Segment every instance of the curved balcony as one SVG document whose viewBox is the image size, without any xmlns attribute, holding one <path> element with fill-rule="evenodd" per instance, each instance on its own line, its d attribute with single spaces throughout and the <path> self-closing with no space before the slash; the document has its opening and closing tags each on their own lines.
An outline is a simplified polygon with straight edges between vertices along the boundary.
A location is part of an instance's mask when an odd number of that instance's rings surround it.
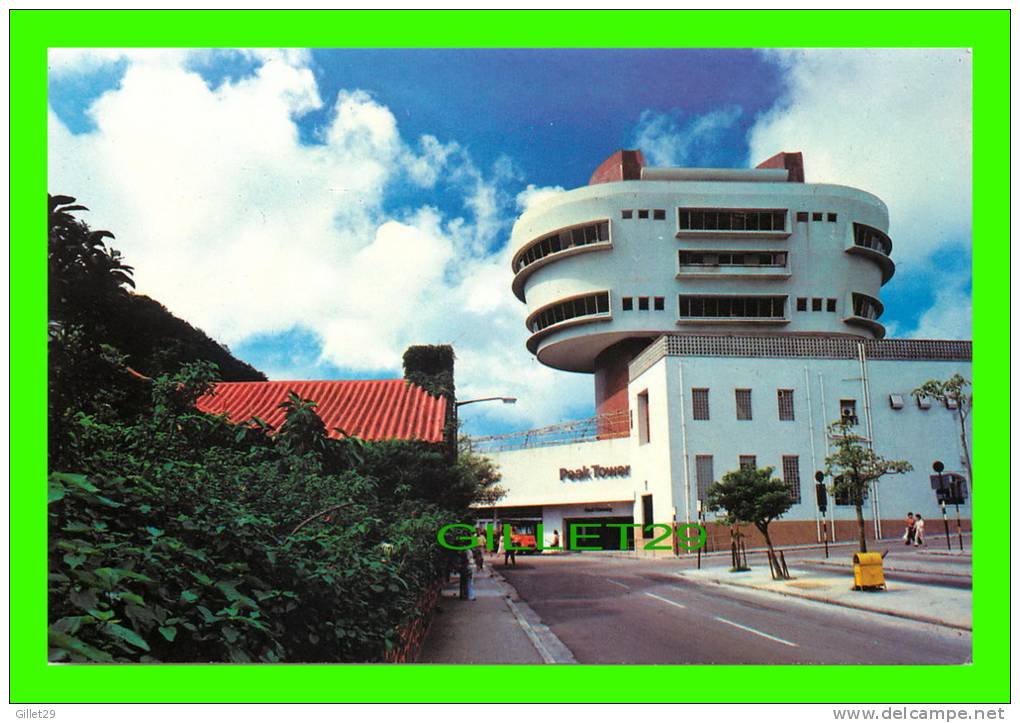
<svg viewBox="0 0 1020 723">
<path fill-rule="evenodd" d="M 610 291 L 597 291 L 571 296 L 546 305 L 538 309 L 530 315 L 525 322 L 532 335 L 526 342 L 527 347 L 533 354 L 537 352 L 539 341 L 553 332 L 583 324 L 612 321 Z"/>
<path fill-rule="evenodd" d="M 895 273 L 895 265 L 891 258 L 892 242 L 888 235 L 881 231 L 870 226 L 855 222 L 853 226 L 853 232 L 852 243 L 845 249 L 847 253 L 858 254 L 874 261 L 882 269 L 882 284 L 887 283 Z"/>
<path fill-rule="evenodd" d="M 681 249 L 678 253 L 678 270 L 676 275 L 678 279 L 746 278 L 769 279 L 786 279 L 792 275 L 788 265 L 788 251 L 775 249 L 759 250 L 723 250 Z"/>
<path fill-rule="evenodd" d="M 524 245 L 515 254 L 510 264 L 515 274 L 512 284 L 513 293 L 521 302 L 525 301 L 524 286 L 526 280 L 534 271 L 557 260 L 589 251 L 602 251 L 612 249 L 609 219 L 601 219 L 558 229 L 540 237 Z"/>
<path fill-rule="evenodd" d="M 848 324 L 859 326 L 869 330 L 879 339 L 884 338 L 886 331 L 884 326 L 878 320 L 884 310 L 884 306 L 879 299 L 853 291 L 850 295 L 850 303 L 845 307 L 851 309 L 851 313 L 844 317 L 843 321 Z"/>
</svg>

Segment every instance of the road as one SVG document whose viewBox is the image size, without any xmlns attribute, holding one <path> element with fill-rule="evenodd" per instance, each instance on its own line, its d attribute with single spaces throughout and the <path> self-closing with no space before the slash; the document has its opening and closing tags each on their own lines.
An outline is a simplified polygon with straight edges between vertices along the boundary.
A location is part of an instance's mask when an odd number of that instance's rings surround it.
<svg viewBox="0 0 1020 723">
<path fill-rule="evenodd" d="M 731 587 L 694 583 L 673 575 L 671 564 L 582 553 L 556 556 L 519 556 L 516 568 L 496 567 L 581 663 L 680 664 L 957 664 L 971 662 L 971 635 L 966 632 L 844 608 Z"/>
</svg>

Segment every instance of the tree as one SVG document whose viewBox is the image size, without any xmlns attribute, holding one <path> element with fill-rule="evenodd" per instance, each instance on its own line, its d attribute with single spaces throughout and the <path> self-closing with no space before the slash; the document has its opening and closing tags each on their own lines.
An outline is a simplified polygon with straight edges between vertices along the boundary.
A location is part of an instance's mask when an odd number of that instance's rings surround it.
<svg viewBox="0 0 1020 723">
<path fill-rule="evenodd" d="M 773 467 L 759 469 L 748 467 L 726 473 L 720 481 L 713 484 L 707 491 L 707 503 L 709 511 L 726 510 L 726 524 L 752 523 L 763 535 L 769 552 L 770 561 L 774 558 L 774 550 L 768 528 L 771 522 L 789 510 L 793 503 L 786 485 L 782 480 L 772 477 Z"/>
<path fill-rule="evenodd" d="M 969 449 L 966 431 L 966 420 L 973 404 L 973 396 L 967 393 L 966 388 L 970 386 L 970 382 L 957 373 L 947 380 L 929 380 L 911 392 L 918 399 L 933 398 L 951 410 L 955 406 L 956 415 L 960 425 L 960 435 L 964 459 L 970 483 L 973 485 L 973 479 Z"/>
<path fill-rule="evenodd" d="M 127 287 L 134 288 L 133 267 L 125 265 L 118 250 L 107 248 L 104 238 L 115 238 L 111 232 L 103 230 L 94 231 L 73 216 L 72 211 L 88 210 L 85 206 L 75 205 L 73 197 L 59 195 L 48 197 L 48 263 L 49 271 L 48 286 L 50 319 L 62 323 L 80 323 L 90 330 L 102 324 L 113 300 L 124 295 Z"/>
<path fill-rule="evenodd" d="M 880 456 L 859 436 L 853 433 L 853 423 L 844 419 L 830 424 L 829 431 L 835 440 L 836 452 L 826 457 L 826 472 L 833 480 L 833 494 L 847 499 L 855 506 L 859 535 L 860 552 L 867 552 L 863 511 L 863 504 L 871 484 L 887 474 L 900 474 L 913 470 L 912 466 L 909 462 L 898 460 L 888 460 Z"/>
</svg>

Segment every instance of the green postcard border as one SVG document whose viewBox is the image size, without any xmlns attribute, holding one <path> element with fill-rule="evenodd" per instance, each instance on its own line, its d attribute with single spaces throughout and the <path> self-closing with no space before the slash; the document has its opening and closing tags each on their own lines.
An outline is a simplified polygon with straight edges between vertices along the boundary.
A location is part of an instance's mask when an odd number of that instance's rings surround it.
<svg viewBox="0 0 1020 723">
<path fill-rule="evenodd" d="M 1009 143 L 1009 11 L 14 11 L 10 11 L 11 66 L 10 431 L 10 696 L 12 702 L 175 702 L 510 701 L 840 702 L 1000 702 L 1009 701 L 1009 392 L 1009 335 L 1003 331 L 1009 307 Z M 975 497 L 975 514 L 1000 521 L 983 526 L 975 540 L 974 587 L 974 663 L 969 666 L 559 666 L 532 671 L 513 666 L 487 666 L 476 675 L 517 678 L 515 685 L 490 687 L 463 685 L 471 666 L 301 665 L 213 665 L 56 666 L 46 662 L 46 243 L 46 71 L 47 47 L 98 47 L 774 47 L 963 47 L 973 49 L 974 135 L 974 383 L 981 401 L 975 424 L 974 458 L 979 478 L 990 481 Z"/>
</svg>

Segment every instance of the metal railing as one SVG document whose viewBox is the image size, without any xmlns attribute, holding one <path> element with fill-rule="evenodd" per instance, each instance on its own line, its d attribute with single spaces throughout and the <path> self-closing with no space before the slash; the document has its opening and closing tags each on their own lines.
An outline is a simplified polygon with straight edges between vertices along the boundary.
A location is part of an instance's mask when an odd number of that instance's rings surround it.
<svg viewBox="0 0 1020 723">
<path fill-rule="evenodd" d="M 630 434 L 629 413 L 625 410 L 567 422 L 540 428 L 511 433 L 470 438 L 470 446 L 473 451 L 481 453 L 590 442 L 613 438 L 626 437 Z"/>
</svg>

